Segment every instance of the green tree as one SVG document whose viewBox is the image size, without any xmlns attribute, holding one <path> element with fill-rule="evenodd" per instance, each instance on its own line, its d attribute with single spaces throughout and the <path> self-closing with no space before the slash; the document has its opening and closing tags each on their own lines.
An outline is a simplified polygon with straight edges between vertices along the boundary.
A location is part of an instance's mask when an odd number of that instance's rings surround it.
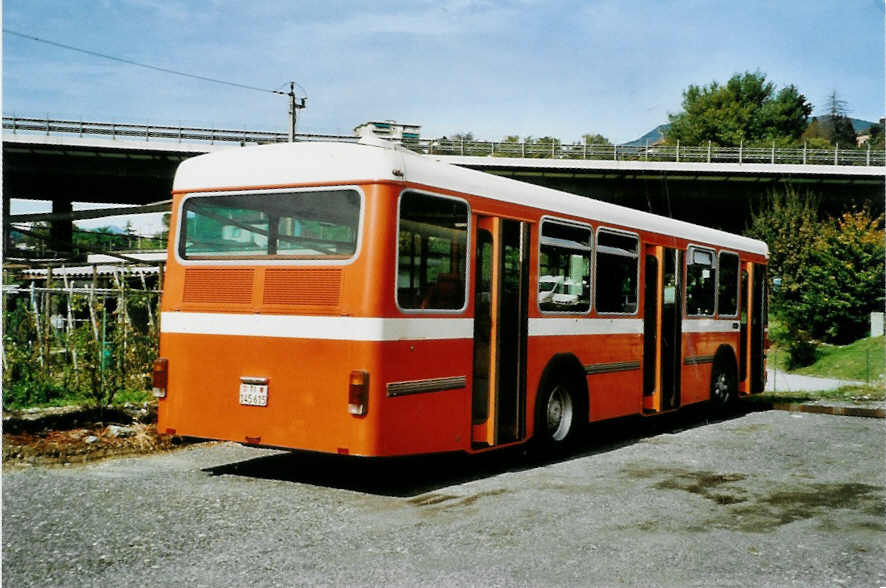
<svg viewBox="0 0 886 588">
<path fill-rule="evenodd" d="M 828 114 L 826 122 L 826 127 L 830 133 L 830 142 L 838 144 L 847 147 L 856 147 L 856 134 L 851 120 L 848 116 L 848 109 L 846 101 L 839 98 L 836 91 L 833 91 L 828 100 Z"/>
<path fill-rule="evenodd" d="M 155 240 L 154 242 L 159 244 L 158 248 L 165 248 L 166 241 L 168 240 L 170 229 L 171 213 L 168 212 L 163 214 L 161 218 L 161 222 L 163 226 L 162 230 L 154 235 Z"/>
<path fill-rule="evenodd" d="M 766 75 L 758 71 L 733 75 L 724 86 L 715 81 L 706 86 L 690 85 L 683 93 L 682 112 L 669 116 L 671 126 L 664 132 L 668 143 L 701 144 L 710 141 L 717 145 L 734 146 L 742 142 L 748 143 L 777 141 L 783 143 L 796 141 L 805 129 L 813 107 L 794 85 L 789 85 L 776 92 L 775 84 L 766 81 Z"/>
<path fill-rule="evenodd" d="M 830 140 L 831 133 L 827 130 L 824 124 L 820 121 L 818 117 L 813 117 L 807 128 L 801 136 L 801 140 L 807 143 L 810 148 L 822 149 L 833 149 L 833 144 Z"/>
<path fill-rule="evenodd" d="M 796 314 L 801 315 L 811 335 L 815 338 L 835 343 L 848 343 L 865 336 L 868 329 L 870 312 L 884 309 L 884 257 L 886 250 L 884 243 L 883 216 L 873 217 L 867 210 L 846 212 L 838 218 L 825 224 L 812 249 L 808 265 L 802 273 L 803 285 Z"/>
<path fill-rule="evenodd" d="M 605 137 L 600 134 L 595 134 L 587 133 L 582 135 L 582 139 L 584 144 L 591 145 L 612 145 L 611 141 Z"/>
<path fill-rule="evenodd" d="M 773 191 L 768 194 L 758 210 L 752 211 L 751 218 L 746 234 L 766 242 L 769 248 L 770 309 L 784 327 L 783 331 L 772 331 L 773 339 L 787 347 L 790 367 L 800 366 L 811 362 L 814 357 L 814 345 L 809 343 L 811 335 L 806 326 L 801 305 L 806 277 L 804 272 L 811 262 L 813 249 L 822 227 L 819 211 L 821 198 L 810 192 L 799 194 L 789 184 L 784 191 Z"/>
<path fill-rule="evenodd" d="M 126 246 L 127 237 L 113 233 L 111 228 L 106 226 L 97 228 L 89 231 L 84 230 L 75 232 L 74 237 L 74 246 L 86 249 L 103 249 L 107 250 Z"/>
<path fill-rule="evenodd" d="M 882 124 L 876 123 L 870 127 L 869 131 L 870 137 L 868 143 L 872 149 L 877 148 L 882 149 L 886 143 L 884 140 L 884 130 Z"/>
<path fill-rule="evenodd" d="M 766 242 L 769 246 L 769 278 L 776 280 L 771 292 L 771 306 L 775 312 L 799 300 L 804 268 L 810 263 L 813 247 L 822 228 L 822 221 L 820 217 L 820 197 L 810 192 L 801 194 L 788 185 L 784 191 L 773 191 L 768 194 L 758 210 L 752 211 L 751 218 L 746 234 Z"/>
<path fill-rule="evenodd" d="M 826 142 L 828 148 L 832 148 L 836 144 L 846 148 L 856 147 L 856 134 L 851 120 L 848 116 L 847 102 L 838 97 L 834 90 L 828 98 L 827 107 L 827 113 L 819 117 L 814 117 L 802 136 L 804 141 L 811 142 L 818 139 L 820 143 Z"/>
<path fill-rule="evenodd" d="M 837 218 L 822 219 L 819 213 L 820 198 L 813 193 L 800 194 L 788 187 L 784 192 L 771 192 L 759 210 L 753 212 L 747 234 L 766 241 L 770 248 L 769 268 L 771 309 L 783 327 L 783 331 L 774 333 L 774 339 L 788 347 L 790 366 L 804 365 L 814 360 L 815 341 L 846 343 L 865 335 L 870 312 L 884 307 L 884 258 L 886 251 L 883 216 L 873 217 L 869 211 L 849 211 Z"/>
<path fill-rule="evenodd" d="M 534 140 L 530 137 L 526 137 L 526 143 L 532 146 L 531 150 L 527 147 L 527 157 L 550 158 L 553 151 L 554 151 L 560 146 L 561 142 L 557 137 L 545 136 Z"/>
<path fill-rule="evenodd" d="M 126 247 L 131 249 L 137 241 L 138 237 L 134 226 L 131 221 L 132 220 L 127 220 L 124 230 L 124 234 L 126 235 Z"/>
<path fill-rule="evenodd" d="M 463 146 L 465 150 L 463 154 L 470 155 L 470 143 L 474 141 L 473 133 L 468 131 L 454 134 L 450 137 L 444 136 L 439 139 L 439 144 L 434 147 L 435 152 L 442 154 L 461 154 Z"/>
<path fill-rule="evenodd" d="M 521 157 L 523 152 L 523 148 L 521 144 L 521 138 L 517 135 L 506 135 L 499 143 L 495 151 L 495 155 L 501 157 Z"/>
</svg>

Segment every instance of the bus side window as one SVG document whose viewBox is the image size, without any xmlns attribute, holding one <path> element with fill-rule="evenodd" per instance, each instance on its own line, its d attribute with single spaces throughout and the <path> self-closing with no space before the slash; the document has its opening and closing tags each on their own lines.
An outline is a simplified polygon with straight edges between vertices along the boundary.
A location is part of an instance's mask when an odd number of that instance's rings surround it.
<svg viewBox="0 0 886 588">
<path fill-rule="evenodd" d="M 596 261 L 596 285 L 595 308 L 600 313 L 634 314 L 638 307 L 639 251 L 639 240 L 636 236 L 601 230 L 597 236 Z"/>
<path fill-rule="evenodd" d="M 590 310 L 591 270 L 591 228 L 544 220 L 541 227 L 538 288 L 537 298 L 540 310 L 558 312 L 586 312 Z"/>
<path fill-rule="evenodd" d="M 737 254 L 726 252 L 720 252 L 718 266 L 719 266 L 718 277 L 718 311 L 721 316 L 733 316 L 737 315 L 738 309 L 738 281 L 739 259 Z"/>
<path fill-rule="evenodd" d="M 714 255 L 712 251 L 691 247 L 687 256 L 687 267 L 686 304 L 687 314 L 691 316 L 713 316 L 715 303 L 716 281 L 716 270 L 714 266 Z"/>
<path fill-rule="evenodd" d="M 468 207 L 464 201 L 413 192 L 404 192 L 400 199 L 397 275 L 397 303 L 401 309 L 432 310 L 457 310 L 465 307 L 466 297 L 466 279 Z"/>
</svg>

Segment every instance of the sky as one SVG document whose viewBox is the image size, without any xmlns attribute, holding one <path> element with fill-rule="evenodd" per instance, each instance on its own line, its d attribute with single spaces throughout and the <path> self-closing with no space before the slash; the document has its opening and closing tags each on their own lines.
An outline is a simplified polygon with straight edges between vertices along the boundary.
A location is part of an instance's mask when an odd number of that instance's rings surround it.
<svg viewBox="0 0 886 588">
<path fill-rule="evenodd" d="M 833 90 L 847 103 L 850 116 L 874 121 L 884 116 L 884 0 L 667 0 L 653 1 L 591 0 L 283 1 L 244 2 L 232 0 L 3 0 L 2 16 L 5 29 L 142 63 L 271 90 L 296 80 L 307 97 L 307 108 L 299 112 L 299 132 L 350 134 L 356 125 L 369 120 L 390 120 L 421 125 L 424 138 L 471 131 L 479 139 L 498 140 L 508 135 L 557 137 L 566 142 L 578 141 L 583 133 L 599 133 L 619 144 L 639 137 L 681 110 L 682 91 L 689 85 L 725 81 L 735 73 L 760 70 L 780 88 L 792 83 L 820 110 Z M 2 46 L 2 109 L 4 114 L 103 121 L 285 131 L 288 120 L 285 96 L 202 81 L 140 68 L 4 34 Z"/>
</svg>

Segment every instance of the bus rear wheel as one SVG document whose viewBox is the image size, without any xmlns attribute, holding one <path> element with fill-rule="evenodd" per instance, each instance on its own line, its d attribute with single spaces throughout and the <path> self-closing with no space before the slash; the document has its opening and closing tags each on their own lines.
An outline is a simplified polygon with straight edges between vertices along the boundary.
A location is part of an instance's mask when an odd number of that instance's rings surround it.
<svg viewBox="0 0 886 588">
<path fill-rule="evenodd" d="M 722 410 L 727 408 L 734 403 L 737 397 L 737 381 L 734 373 L 724 361 L 720 361 L 715 363 L 711 378 L 711 382 L 710 401 L 715 410 Z"/>
<path fill-rule="evenodd" d="M 565 446 L 574 440 L 579 422 L 579 407 L 574 387 L 564 380 L 558 380 L 545 387 L 537 403 L 535 437 L 539 444 L 547 448 L 559 448 Z"/>
</svg>

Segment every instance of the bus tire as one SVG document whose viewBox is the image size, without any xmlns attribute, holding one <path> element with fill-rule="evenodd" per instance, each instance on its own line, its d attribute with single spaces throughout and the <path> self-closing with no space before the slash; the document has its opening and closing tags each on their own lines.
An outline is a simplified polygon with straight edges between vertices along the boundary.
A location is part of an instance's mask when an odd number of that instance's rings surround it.
<svg viewBox="0 0 886 588">
<path fill-rule="evenodd" d="M 538 445 L 545 449 L 554 450 L 566 447 L 574 441 L 581 423 L 581 414 L 583 403 L 580 402 L 576 387 L 565 377 L 556 377 L 549 380 L 547 384 L 543 387 L 536 403 L 535 439 Z"/>
<path fill-rule="evenodd" d="M 711 374 L 710 401 L 713 408 L 717 411 L 722 411 L 732 406 L 735 402 L 737 398 L 737 380 L 736 369 L 733 361 L 730 361 L 730 355 L 725 353 L 717 354 Z"/>
</svg>

